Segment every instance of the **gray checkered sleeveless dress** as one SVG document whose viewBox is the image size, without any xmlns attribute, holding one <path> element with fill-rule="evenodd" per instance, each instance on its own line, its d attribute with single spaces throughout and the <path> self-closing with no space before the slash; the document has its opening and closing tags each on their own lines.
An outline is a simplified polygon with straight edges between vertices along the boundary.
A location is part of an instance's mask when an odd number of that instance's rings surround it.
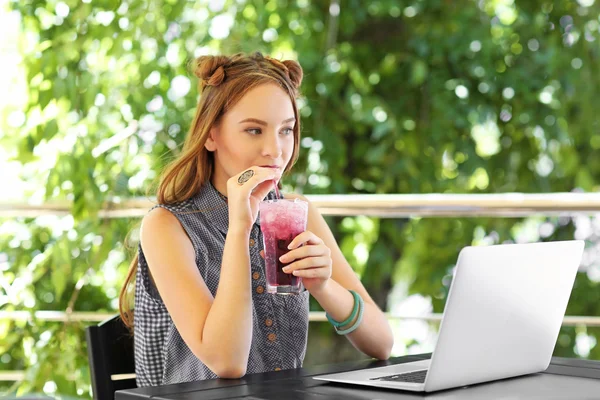
<svg viewBox="0 0 600 400">
<path fill-rule="evenodd" d="M 305 356 L 308 330 L 308 291 L 304 290 L 296 297 L 267 294 L 263 259 L 258 252 L 264 248 L 259 216 L 252 229 L 249 242 L 251 265 L 251 272 L 247 279 L 252 279 L 253 317 L 253 334 L 247 368 L 247 374 L 301 367 Z M 215 374 L 193 354 L 180 335 L 150 278 L 146 260 L 140 245 L 135 288 L 134 331 L 136 380 L 139 387 L 160 385 L 217 378 Z M 195 197 L 176 205 L 158 205 L 170 211 L 177 217 L 193 244 L 198 270 L 214 297 L 219 281 L 222 256 L 228 227 L 228 207 L 212 184 L 206 183 Z M 196 213 L 183 213 L 195 210 L 204 210 Z M 267 198 L 274 198 L 274 191 Z"/>
</svg>

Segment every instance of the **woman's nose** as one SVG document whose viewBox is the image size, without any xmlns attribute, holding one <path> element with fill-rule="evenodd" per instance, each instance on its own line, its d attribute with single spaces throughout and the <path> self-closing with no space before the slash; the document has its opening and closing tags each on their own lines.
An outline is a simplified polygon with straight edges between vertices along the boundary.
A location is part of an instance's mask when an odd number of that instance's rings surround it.
<svg viewBox="0 0 600 400">
<path fill-rule="evenodd" d="M 263 154 L 272 158 L 277 158 L 281 156 L 282 152 L 282 147 L 279 138 L 275 135 L 273 136 L 269 135 L 265 135 L 265 140 L 263 144 Z"/>
</svg>

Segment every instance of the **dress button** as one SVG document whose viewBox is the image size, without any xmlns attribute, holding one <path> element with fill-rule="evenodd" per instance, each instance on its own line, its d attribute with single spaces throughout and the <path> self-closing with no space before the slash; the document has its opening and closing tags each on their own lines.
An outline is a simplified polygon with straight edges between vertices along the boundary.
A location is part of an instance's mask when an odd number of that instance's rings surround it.
<svg viewBox="0 0 600 400">
<path fill-rule="evenodd" d="M 271 319 L 267 319 L 265 320 L 265 324 L 267 327 L 271 327 L 273 325 L 273 321 Z"/>
<path fill-rule="evenodd" d="M 275 371 L 281 371 L 281 368 L 277 367 L 276 369 L 275 367 Z"/>
<path fill-rule="evenodd" d="M 267 337 L 269 341 L 274 342 L 276 339 L 277 338 L 275 333 L 270 333 Z"/>
<path fill-rule="evenodd" d="M 252 275 L 252 276 L 254 280 L 258 280 L 260 278 L 260 274 L 258 272 L 254 272 Z"/>
<path fill-rule="evenodd" d="M 254 239 L 250 239 L 249 243 L 250 247 L 254 246 L 255 245 L 255 241 Z"/>
<path fill-rule="evenodd" d="M 256 292 L 260 294 L 262 294 L 264 292 L 264 288 L 263 286 L 259 286 L 256 288 Z"/>
</svg>

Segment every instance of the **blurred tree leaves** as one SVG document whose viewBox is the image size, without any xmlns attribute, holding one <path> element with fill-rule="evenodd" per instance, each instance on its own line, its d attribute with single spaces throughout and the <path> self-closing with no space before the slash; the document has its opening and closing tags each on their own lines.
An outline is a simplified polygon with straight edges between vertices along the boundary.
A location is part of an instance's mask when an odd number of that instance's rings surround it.
<svg viewBox="0 0 600 400">
<path fill-rule="evenodd" d="M 305 70 L 301 107 L 304 140 L 300 159 L 285 188 L 311 193 L 450 193 L 598 191 L 600 179 L 600 122 L 598 112 L 599 5 L 572 1 L 444 1 L 440 0 L 319 2 L 307 0 L 213 1 L 57 1 L 21 0 L 10 3 L 23 21 L 20 39 L 28 93 L 25 122 L 0 140 L 26 168 L 22 179 L 36 182 L 37 191 L 26 194 L 50 202 L 63 200 L 72 201 L 71 216 L 5 219 L 0 230 L 0 307 L 4 310 L 64 310 L 71 304 L 75 310 L 115 310 L 117 294 L 131 255 L 123 243 L 138 220 L 98 218 L 98 212 L 110 201 L 145 195 L 162 167 L 177 151 L 189 127 L 197 99 L 196 81 L 187 69 L 188 61 L 201 54 L 262 51 L 278 58 L 296 58 Z M 404 296 L 418 293 L 431 299 L 434 312 L 442 311 L 457 253 L 464 245 L 499 243 L 504 241 L 572 238 L 587 222 L 568 219 L 431 218 L 402 220 L 338 217 L 328 220 L 345 254 L 379 305 L 389 310 L 388 295 L 397 284 L 407 288 Z M 40 392 L 89 397 L 89 376 L 82 323 L 59 324 L 32 319 L 25 321 L 1 321 L 0 370 L 27 369 L 27 381 L 17 385 L 19 393 Z M 308 364 L 361 357 L 323 323 L 312 327 Z M 567 314 L 599 316 L 597 258 L 579 275 Z M 598 338 L 597 329 L 563 328 L 556 354 L 574 356 L 577 340 L 588 334 Z M 531 224 L 552 227 L 549 234 L 518 237 Z M 592 255 L 600 227 L 577 234 L 588 239 Z M 600 345 L 587 356 L 600 359 Z"/>
</svg>

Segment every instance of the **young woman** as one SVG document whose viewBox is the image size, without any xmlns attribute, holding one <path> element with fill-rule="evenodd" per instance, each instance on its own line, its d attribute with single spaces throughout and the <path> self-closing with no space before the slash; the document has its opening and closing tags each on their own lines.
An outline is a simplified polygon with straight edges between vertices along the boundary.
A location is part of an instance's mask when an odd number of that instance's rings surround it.
<svg viewBox="0 0 600 400">
<path fill-rule="evenodd" d="M 287 257 L 288 272 L 303 278 L 304 291 L 300 294 L 285 296 L 267 293 L 258 206 L 265 198 L 274 198 L 273 185 L 292 167 L 298 156 L 300 137 L 300 120 L 295 100 L 304 74 L 296 61 L 279 61 L 256 53 L 251 55 L 203 56 L 196 60 L 195 74 L 199 77 L 201 94 L 195 117 L 181 154 L 164 172 L 157 193 L 158 204 L 142 220 L 138 255 L 132 264 L 120 297 L 121 314 L 126 324 L 134 329 L 136 375 L 138 386 L 158 385 L 212 378 L 237 378 L 246 374 L 301 367 L 306 350 L 308 326 L 308 294 L 312 295 L 324 309 L 338 333 L 345 334 L 357 350 L 379 359 L 388 359 L 394 339 L 386 318 L 370 297 L 341 252 L 327 224 L 316 208 L 309 203 L 307 230 L 294 239 Z M 133 292 L 134 296 L 134 314 L 127 296 Z M 307 199 L 297 194 L 283 194 L 287 198 Z M 127 290 L 134 283 L 135 291 Z"/>
</svg>

